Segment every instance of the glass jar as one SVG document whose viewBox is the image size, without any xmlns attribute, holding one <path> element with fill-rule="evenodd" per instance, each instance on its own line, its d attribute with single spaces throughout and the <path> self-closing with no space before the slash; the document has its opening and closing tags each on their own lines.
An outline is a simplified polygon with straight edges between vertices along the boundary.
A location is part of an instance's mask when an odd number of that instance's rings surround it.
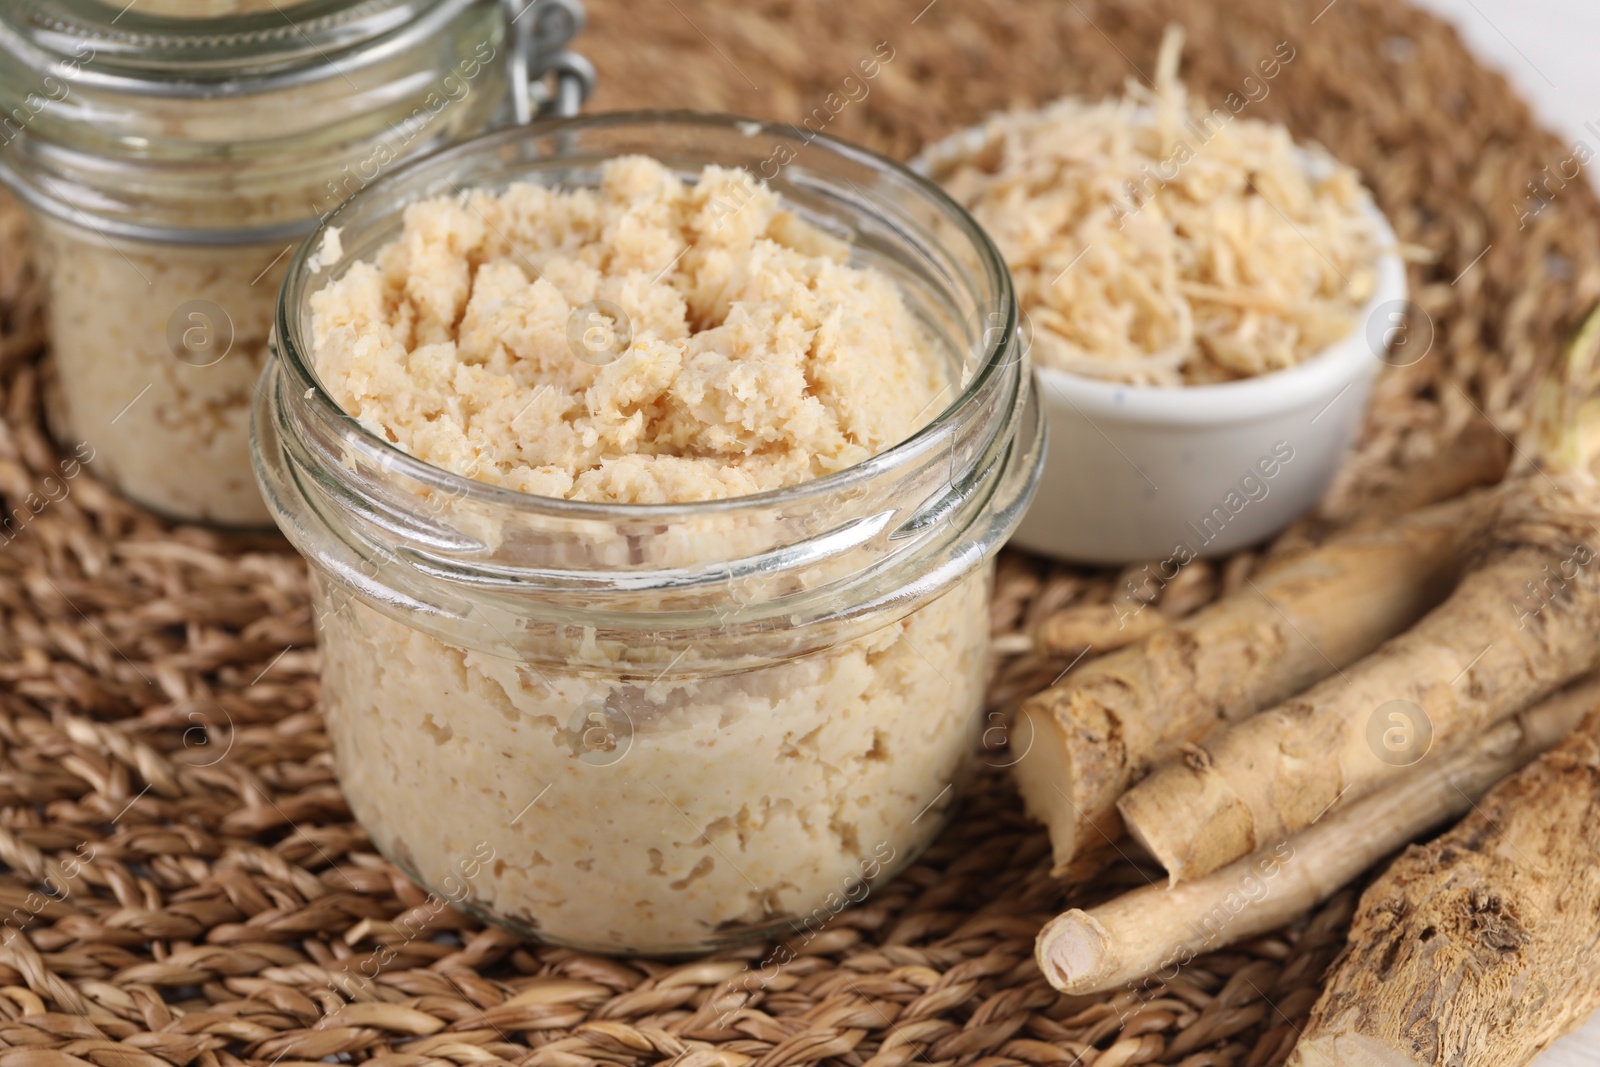
<svg viewBox="0 0 1600 1067">
<path fill-rule="evenodd" d="M 249 470 L 249 395 L 263 368 L 276 293 L 295 245 L 330 211 L 401 159 L 461 139 L 521 110 L 526 83 L 507 74 L 527 70 L 528 33 L 508 33 L 508 8 L 496 0 L 217 0 L 128 4 L 106 0 L 20 0 L 0 8 L 0 178 L 28 203 L 46 289 L 56 384 L 49 403 L 53 429 L 64 442 L 93 448 L 95 472 L 129 497 L 172 518 L 261 526 L 269 520 Z M 516 30 L 574 24 L 571 0 L 542 0 Z"/>
<path fill-rule="evenodd" d="M 328 219 L 338 240 L 310 240 L 291 266 L 278 311 L 276 353 L 256 400 L 253 444 L 262 491 L 280 527 L 313 565 L 327 724 L 343 791 L 377 847 L 418 881 L 462 906 L 535 938 L 593 952 L 693 953 L 777 929 L 816 930 L 910 861 L 944 825 L 977 749 L 987 646 L 992 557 L 1019 519 L 1038 477 L 1043 430 L 1018 336 L 1010 279 L 996 250 L 963 210 L 930 183 L 872 153 L 785 127 L 718 117 L 645 113 L 593 117 L 485 136 L 395 173 Z M 310 301 L 314 292 L 397 237 L 403 205 L 428 195 L 522 183 L 593 188 L 607 159 L 649 155 L 689 182 L 709 163 L 743 168 L 765 180 L 803 220 L 848 243 L 852 260 L 893 277 L 959 386 L 952 403 L 910 439 L 840 473 L 752 496 L 684 504 L 599 504 L 529 495 L 465 478 L 413 459 L 338 409 L 313 367 Z"/>
</svg>

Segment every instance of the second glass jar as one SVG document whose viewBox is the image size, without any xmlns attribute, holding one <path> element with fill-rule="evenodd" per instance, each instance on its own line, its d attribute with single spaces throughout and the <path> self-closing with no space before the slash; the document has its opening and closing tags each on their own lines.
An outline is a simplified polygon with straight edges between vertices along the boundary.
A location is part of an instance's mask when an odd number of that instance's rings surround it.
<svg viewBox="0 0 1600 1067">
<path fill-rule="evenodd" d="M 263 367 L 276 294 L 295 245 L 340 203 L 405 157 L 460 140 L 509 116 L 513 44 L 500 0 L 312 0 L 274 4 L 236 0 L 200 5 L 113 5 L 94 0 L 21 0 L 0 14 L 0 178 L 28 202 L 45 288 L 55 374 L 49 413 L 53 430 L 64 442 L 93 449 L 93 470 L 125 495 L 171 518 L 252 527 L 271 522 L 251 476 L 248 447 L 249 397 Z"/>
</svg>

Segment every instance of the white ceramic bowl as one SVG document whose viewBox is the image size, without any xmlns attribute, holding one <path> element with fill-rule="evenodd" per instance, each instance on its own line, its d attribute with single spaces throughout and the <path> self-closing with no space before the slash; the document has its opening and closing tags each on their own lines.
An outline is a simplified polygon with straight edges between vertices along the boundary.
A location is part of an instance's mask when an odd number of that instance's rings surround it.
<svg viewBox="0 0 1600 1067">
<path fill-rule="evenodd" d="M 1374 377 L 1385 359 L 1407 297 L 1404 265 L 1392 250 L 1379 257 L 1375 290 L 1348 337 L 1299 365 L 1242 380 L 1212 385 L 1172 387 L 1130 386 L 1036 366 L 1040 397 L 1048 419 L 1049 441 L 1040 490 L 1011 542 L 1029 550 L 1074 561 L 1109 564 L 1222 556 L 1270 537 L 1313 506 L 1326 489 L 1358 432 Z M 910 164 L 923 174 L 972 151 L 978 130 L 969 130 L 929 147 Z M 1393 248 L 1396 238 L 1376 206 L 1369 208 L 1381 245 Z M 1403 361 L 1413 362 L 1429 338 L 1412 338 Z"/>
</svg>

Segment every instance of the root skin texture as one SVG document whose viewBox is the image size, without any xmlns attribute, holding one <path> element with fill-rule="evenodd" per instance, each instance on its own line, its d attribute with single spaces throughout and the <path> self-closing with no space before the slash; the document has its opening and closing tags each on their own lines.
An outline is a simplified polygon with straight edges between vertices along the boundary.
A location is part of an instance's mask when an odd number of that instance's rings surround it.
<svg viewBox="0 0 1600 1067">
<path fill-rule="evenodd" d="M 1488 789 L 1554 745 L 1600 705 L 1600 676 L 1591 676 L 1491 730 L 1453 754 L 1425 760 L 1412 774 L 1353 804 L 1341 808 L 1296 836 L 1201 879 L 1172 888 L 1152 887 L 1136 890 L 1093 909 L 1068 911 L 1047 925 L 1037 941 L 1036 956 L 1042 972 L 1056 989 L 1072 994 L 1097 993 L 1148 979 L 1152 986 L 1173 975 L 1197 956 L 1275 930 L 1319 906 L 1369 867 L 1430 829 L 1465 814 Z"/>
<path fill-rule="evenodd" d="M 1425 846 L 1410 848 L 1364 893 L 1354 918 L 1348 948 L 1336 964 L 1288 1067 L 1511 1067 L 1522 1065 L 1600 1008 L 1600 713 L 1594 712 L 1568 739 L 1496 789 L 1454 829 Z"/>
<path fill-rule="evenodd" d="M 1166 867 L 1174 883 L 1198 878 L 1309 826 L 1338 803 L 1348 803 L 1404 774 L 1431 751 L 1452 748 L 1590 670 L 1600 656 L 1600 490 L 1588 476 L 1534 474 L 1498 489 L 1497 516 L 1476 565 L 1444 603 L 1360 662 L 1319 682 L 1295 698 L 1218 733 L 1128 791 L 1118 804 L 1130 834 Z M 1382 587 L 1362 575 L 1358 594 L 1376 596 Z"/>
<path fill-rule="evenodd" d="M 1291 696 L 1372 651 L 1440 602 L 1456 582 L 1466 545 L 1492 513 L 1493 495 L 1481 492 L 1408 514 L 1381 527 L 1344 535 L 1271 566 L 1239 591 L 1133 645 L 1085 663 L 1023 705 L 1016 736 L 1032 739 L 1026 755 L 1016 764 L 1017 781 L 1030 813 L 1049 827 L 1057 875 L 1072 878 L 1096 871 L 1124 831 L 1115 806 L 1119 797 L 1155 765 L 1224 724 L 1242 719 Z"/>
</svg>

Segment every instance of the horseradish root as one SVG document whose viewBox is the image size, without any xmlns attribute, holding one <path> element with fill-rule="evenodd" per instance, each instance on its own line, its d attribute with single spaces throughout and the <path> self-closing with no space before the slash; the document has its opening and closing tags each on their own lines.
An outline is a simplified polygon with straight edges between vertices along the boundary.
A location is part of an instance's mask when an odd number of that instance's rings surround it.
<svg viewBox="0 0 1600 1067">
<path fill-rule="evenodd" d="M 1348 945 L 1314 1010 L 1287 1067 L 1506 1067 L 1523 1064 L 1600 1008 L 1600 722 L 1598 711 L 1563 743 L 1493 791 L 1482 805 L 1452 830 L 1425 846 L 1410 848 L 1365 892 L 1354 919 Z"/>
<path fill-rule="evenodd" d="M 1089 873 L 1123 831 L 1115 805 L 1121 794 L 1159 762 L 1223 724 L 1254 715 L 1365 655 L 1439 603 L 1455 581 L 1464 546 L 1481 527 L 1493 497 L 1480 493 L 1414 512 L 1383 527 L 1340 536 L 1270 567 L 1238 592 L 1160 630 L 1141 643 L 1088 662 L 1022 706 L 1016 737 L 1031 740 L 1015 771 L 1029 813 L 1049 827 L 1057 876 Z"/>
<path fill-rule="evenodd" d="M 1200 879 L 1171 888 L 1153 887 L 1137 890 L 1089 910 L 1068 910 L 1045 927 L 1036 944 L 1037 962 L 1051 984 L 1065 993 L 1082 994 L 1110 990 L 1149 976 L 1157 983 L 1198 956 L 1279 928 L 1315 908 L 1377 861 L 1432 828 L 1463 815 L 1489 788 L 1555 744 L 1600 705 L 1600 677 L 1591 676 L 1497 727 L 1440 761 L 1332 814 L 1293 837 Z"/>
<path fill-rule="evenodd" d="M 1593 668 L 1600 654 L 1600 567 L 1591 566 L 1600 537 L 1600 487 L 1586 474 L 1532 474 L 1497 489 L 1497 513 L 1480 565 L 1467 574 L 1444 603 L 1366 658 L 1281 705 L 1227 729 L 1158 771 L 1123 796 L 1118 806 L 1131 834 L 1166 867 L 1174 883 L 1200 877 L 1310 825 L 1337 802 L 1353 800 L 1401 774 L 1434 747 L 1448 749 Z M 1348 595 L 1373 596 L 1384 587 L 1363 574 Z M 1337 614 L 1340 607 L 1324 601 L 1317 610 Z"/>
</svg>

